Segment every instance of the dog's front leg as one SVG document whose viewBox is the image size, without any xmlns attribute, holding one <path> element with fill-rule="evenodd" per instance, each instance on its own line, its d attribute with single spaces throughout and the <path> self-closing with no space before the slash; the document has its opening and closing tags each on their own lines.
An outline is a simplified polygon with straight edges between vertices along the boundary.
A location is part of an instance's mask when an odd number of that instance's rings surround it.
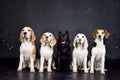
<svg viewBox="0 0 120 80">
<path fill-rule="evenodd" d="M 90 73 L 92 73 L 93 75 L 94 71 L 94 62 L 95 56 L 92 55 L 91 58 L 91 66 Z"/>
<path fill-rule="evenodd" d="M 41 55 L 40 63 L 40 67 L 39 72 L 43 72 L 44 61 L 44 57 L 42 56 Z"/>
<path fill-rule="evenodd" d="M 34 58 L 36 58 L 31 56 L 30 59 L 30 72 L 35 72 L 34 67 Z"/>
<path fill-rule="evenodd" d="M 60 70 L 61 67 L 60 62 L 60 51 L 57 51 L 57 70 Z"/>
<path fill-rule="evenodd" d="M 73 57 L 73 72 L 77 72 L 77 66 L 76 62 L 77 62 L 75 57 L 74 59 Z"/>
<path fill-rule="evenodd" d="M 18 71 L 22 71 L 23 61 L 24 57 L 23 59 L 23 56 L 21 52 L 20 57 L 19 66 L 17 70 Z"/>
<path fill-rule="evenodd" d="M 105 64 L 104 66 L 105 62 L 105 57 L 103 57 L 105 56 L 101 57 L 101 74 L 105 74 L 104 68 Z"/>
<path fill-rule="evenodd" d="M 87 57 L 85 57 L 84 60 L 84 73 L 88 73 L 87 64 Z"/>
<path fill-rule="evenodd" d="M 49 57 L 48 62 L 48 66 L 47 70 L 48 72 L 52 72 L 51 67 L 52 61 L 52 57 Z"/>
</svg>

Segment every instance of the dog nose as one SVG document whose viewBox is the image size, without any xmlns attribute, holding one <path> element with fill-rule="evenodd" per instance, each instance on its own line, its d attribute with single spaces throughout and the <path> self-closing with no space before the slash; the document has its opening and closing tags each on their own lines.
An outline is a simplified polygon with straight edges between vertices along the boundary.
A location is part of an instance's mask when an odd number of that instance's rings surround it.
<svg viewBox="0 0 120 80">
<path fill-rule="evenodd" d="M 78 40 L 81 41 L 81 39 Z"/>
<path fill-rule="evenodd" d="M 26 33 L 28 32 L 24 32 L 24 35 L 28 34 Z"/>
<path fill-rule="evenodd" d="M 48 36 L 46 36 L 46 39 L 48 39 Z"/>
<path fill-rule="evenodd" d="M 101 35 L 98 35 L 99 38 L 101 38 Z"/>
</svg>

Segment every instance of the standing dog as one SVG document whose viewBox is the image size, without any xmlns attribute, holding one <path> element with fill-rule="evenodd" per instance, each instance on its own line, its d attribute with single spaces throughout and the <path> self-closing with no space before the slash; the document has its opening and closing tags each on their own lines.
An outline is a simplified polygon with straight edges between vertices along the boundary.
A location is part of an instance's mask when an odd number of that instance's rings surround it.
<svg viewBox="0 0 120 80">
<path fill-rule="evenodd" d="M 56 43 L 56 40 L 53 34 L 49 32 L 45 32 L 42 36 L 40 40 L 41 45 L 40 52 L 40 57 L 41 55 L 40 62 L 40 67 L 39 72 L 43 72 L 44 66 L 44 65 L 47 66 L 47 71 L 49 72 L 53 71 L 51 69 L 52 64 L 53 54 L 54 49 L 53 48 Z M 47 64 L 44 62 L 48 61 L 48 67 Z"/>
<path fill-rule="evenodd" d="M 62 34 L 61 31 L 58 33 L 57 48 L 56 46 L 55 60 L 55 65 L 57 69 L 57 70 L 61 71 L 65 71 L 70 70 L 71 54 L 70 43 L 69 37 L 69 33 L 67 30 L 65 34 Z"/>
<path fill-rule="evenodd" d="M 33 30 L 31 30 L 33 29 L 29 27 L 25 27 L 21 30 L 20 35 L 20 39 L 21 43 L 20 50 L 20 57 L 19 66 L 17 70 L 18 71 L 23 71 L 21 70 L 27 66 L 28 67 L 30 67 L 30 72 L 35 72 L 34 68 L 34 64 L 36 53 L 36 49 L 35 42 L 34 42 L 36 39 L 36 37 Z"/>
<path fill-rule="evenodd" d="M 91 61 L 90 65 L 91 63 L 90 73 L 94 73 L 94 68 L 95 66 L 96 70 L 100 68 L 101 72 L 101 74 L 105 74 L 105 68 L 104 70 L 105 66 L 105 58 L 106 52 L 105 39 L 109 37 L 110 34 L 107 30 L 103 29 L 97 29 L 93 32 L 92 33 L 93 37 L 95 38 L 93 47 L 91 51 L 92 55 L 91 57 Z"/>
<path fill-rule="evenodd" d="M 84 72 L 84 73 L 88 73 L 87 64 L 88 48 L 87 50 L 88 46 L 88 41 L 85 35 L 81 33 L 80 33 L 76 35 L 74 39 L 73 46 L 74 46 L 73 53 L 72 58 L 73 56 L 72 62 L 73 72 L 77 72 L 77 70 L 80 66 L 81 69 L 83 66 Z"/>
</svg>

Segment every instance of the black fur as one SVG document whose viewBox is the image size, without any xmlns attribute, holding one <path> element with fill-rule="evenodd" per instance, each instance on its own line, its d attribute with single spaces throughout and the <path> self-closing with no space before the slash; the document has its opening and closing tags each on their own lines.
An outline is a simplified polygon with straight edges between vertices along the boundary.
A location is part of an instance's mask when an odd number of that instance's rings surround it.
<svg viewBox="0 0 120 80">
<path fill-rule="evenodd" d="M 95 47 L 97 46 L 96 42 L 93 42 L 92 46 Z"/>
<path fill-rule="evenodd" d="M 92 47 L 96 47 L 97 45 L 97 43 L 95 42 L 93 42 Z M 104 36 L 103 41 L 104 46 L 106 44 L 106 40 Z M 91 56 L 91 52 L 90 50 L 90 54 Z M 91 47 L 91 49 L 92 49 L 92 48 Z"/>
<path fill-rule="evenodd" d="M 97 43 L 95 42 L 93 42 L 92 46 L 95 47 L 97 46 Z M 103 39 L 103 43 L 105 46 L 106 42 L 106 39 L 104 37 Z"/>
<path fill-rule="evenodd" d="M 104 46 L 106 44 L 106 40 L 104 36 L 103 42 Z"/>
<path fill-rule="evenodd" d="M 71 57 L 72 55 L 71 56 L 70 42 L 69 37 L 69 33 L 67 30 L 65 34 L 63 34 L 60 32 L 58 33 L 59 39 L 58 37 L 57 43 L 55 57 L 55 65 L 57 69 L 58 70 L 62 71 L 65 70 L 63 71 L 70 70 Z"/>
</svg>

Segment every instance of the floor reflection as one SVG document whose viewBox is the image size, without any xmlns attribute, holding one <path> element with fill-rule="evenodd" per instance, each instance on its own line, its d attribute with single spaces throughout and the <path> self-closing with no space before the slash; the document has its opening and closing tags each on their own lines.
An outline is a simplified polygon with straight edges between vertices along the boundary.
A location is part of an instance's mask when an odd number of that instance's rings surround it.
<svg viewBox="0 0 120 80">
<path fill-rule="evenodd" d="M 102 75 L 98 73 L 92 74 L 87 73 L 89 74 L 85 74 L 82 72 L 75 73 L 71 72 L 50 72 L 52 73 L 46 72 L 40 73 L 38 72 L 32 73 L 25 71 L 27 72 L 22 71 L 24 72 L 18 72 L 18 80 L 24 80 L 22 79 L 27 80 L 105 80 L 105 75 Z"/>
</svg>

